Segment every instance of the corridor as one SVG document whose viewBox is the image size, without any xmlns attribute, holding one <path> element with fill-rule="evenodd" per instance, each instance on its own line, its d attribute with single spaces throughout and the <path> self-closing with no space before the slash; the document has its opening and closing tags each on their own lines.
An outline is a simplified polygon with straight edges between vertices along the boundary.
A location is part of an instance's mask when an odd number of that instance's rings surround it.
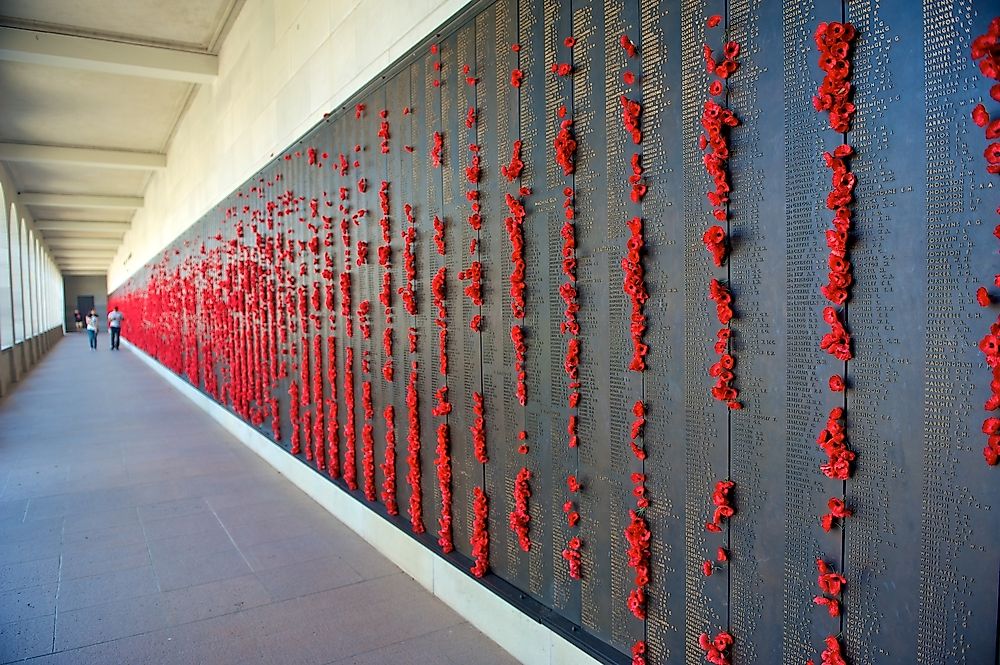
<svg viewBox="0 0 1000 665">
<path fill-rule="evenodd" d="M 128 350 L 109 352 L 105 334 L 93 353 L 82 335 L 67 335 L 0 404 L 0 664 L 25 660 L 32 664 L 170 664 L 513 663 L 513 659 L 298 490 L 153 373 Z"/>
</svg>

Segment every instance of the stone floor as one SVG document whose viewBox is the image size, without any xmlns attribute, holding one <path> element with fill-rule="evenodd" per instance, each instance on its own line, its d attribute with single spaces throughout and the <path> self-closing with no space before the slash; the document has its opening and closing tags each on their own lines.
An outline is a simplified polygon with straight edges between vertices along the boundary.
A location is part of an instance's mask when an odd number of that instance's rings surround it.
<svg viewBox="0 0 1000 665">
<path fill-rule="evenodd" d="M 109 352 L 105 335 L 95 353 L 82 335 L 70 335 L 58 344 L 0 405 L 0 664 L 24 660 L 32 664 L 250 664 L 513 663 L 513 659 L 260 460 L 126 351 Z"/>
</svg>

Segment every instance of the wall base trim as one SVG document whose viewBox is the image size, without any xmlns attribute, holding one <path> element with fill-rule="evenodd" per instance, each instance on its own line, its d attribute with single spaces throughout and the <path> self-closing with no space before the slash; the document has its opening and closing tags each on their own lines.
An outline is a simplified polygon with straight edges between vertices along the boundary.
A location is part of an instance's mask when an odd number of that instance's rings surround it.
<svg viewBox="0 0 1000 665">
<path fill-rule="evenodd" d="M 598 665 L 598 661 L 545 625 L 524 614 L 434 552 L 416 541 L 339 487 L 286 452 L 269 439 L 150 356 L 122 338 L 122 344 L 184 396 L 205 412 L 242 443 L 420 584 L 522 663 L 529 665 Z"/>
</svg>

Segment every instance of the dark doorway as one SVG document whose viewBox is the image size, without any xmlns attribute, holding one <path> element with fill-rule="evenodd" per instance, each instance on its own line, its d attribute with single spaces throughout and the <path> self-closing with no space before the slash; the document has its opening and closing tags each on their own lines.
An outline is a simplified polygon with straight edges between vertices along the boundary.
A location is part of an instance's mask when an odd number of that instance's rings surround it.
<svg viewBox="0 0 1000 665">
<path fill-rule="evenodd" d="M 92 295 L 81 295 L 77 297 L 77 308 L 81 313 L 85 317 L 95 305 L 95 297 Z"/>
</svg>

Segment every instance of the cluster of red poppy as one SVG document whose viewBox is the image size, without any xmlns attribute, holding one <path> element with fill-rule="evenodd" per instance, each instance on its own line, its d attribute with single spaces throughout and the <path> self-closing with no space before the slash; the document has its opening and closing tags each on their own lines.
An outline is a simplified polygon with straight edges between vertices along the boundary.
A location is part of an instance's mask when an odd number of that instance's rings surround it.
<svg viewBox="0 0 1000 665">
<path fill-rule="evenodd" d="M 510 79 L 510 83 L 515 89 L 520 87 L 524 77 L 524 73 L 521 69 L 515 68 L 511 72 Z"/>
<path fill-rule="evenodd" d="M 705 653 L 706 661 L 715 665 L 730 665 L 731 661 L 730 656 L 728 653 L 734 642 L 733 636 L 728 631 L 721 631 L 713 638 L 706 633 L 702 633 L 699 637 L 698 642 L 699 646 Z"/>
<path fill-rule="evenodd" d="M 629 58 L 634 58 L 638 55 L 638 50 L 636 46 L 627 35 L 624 34 L 619 37 L 619 43 Z"/>
<path fill-rule="evenodd" d="M 555 155 L 556 163 L 562 168 L 564 175 L 572 175 L 575 170 L 575 166 L 577 143 L 573 134 L 572 128 L 573 122 L 571 119 L 563 119 L 560 124 L 560 128 L 554 142 Z"/>
<path fill-rule="evenodd" d="M 327 469 L 330 476 L 337 479 L 340 475 L 339 452 L 339 410 L 337 390 L 336 347 L 336 337 L 330 336 L 327 340 L 327 381 L 330 387 L 330 395 L 327 403 L 328 447 L 328 462 Z M 332 305 L 327 310 L 332 312 Z"/>
<path fill-rule="evenodd" d="M 721 267 L 726 258 L 727 250 L 725 229 L 718 225 L 712 225 L 703 235 L 702 242 L 711 255 L 713 262 L 716 267 Z"/>
<path fill-rule="evenodd" d="M 631 156 L 631 163 L 632 173 L 628 179 L 631 186 L 630 197 L 631 201 L 636 204 L 640 204 L 647 191 L 647 186 L 643 177 L 644 169 L 641 163 L 641 156 L 638 152 Z"/>
<path fill-rule="evenodd" d="M 516 377 L 515 395 L 521 405 L 525 406 L 527 397 L 526 386 L 526 372 L 525 368 L 526 354 L 526 345 L 524 341 L 524 330 L 520 325 L 514 324 L 511 329 L 511 338 L 514 350 L 515 358 L 514 368 Z"/>
<path fill-rule="evenodd" d="M 820 467 L 823 474 L 832 479 L 839 480 L 847 480 L 851 475 L 851 465 L 856 456 L 847 446 L 846 430 L 843 421 L 845 415 L 843 407 L 834 407 L 830 412 L 825 428 L 820 433 L 817 438 L 817 443 L 827 456 L 827 462 Z"/>
<path fill-rule="evenodd" d="M 828 306 L 823 308 L 823 319 L 832 329 L 821 338 L 820 348 L 835 358 L 846 362 L 853 357 L 851 349 L 851 337 L 846 327 L 840 319 L 840 314 L 834 307 Z"/>
<path fill-rule="evenodd" d="M 830 617 L 840 617 L 841 609 L 839 597 L 846 583 L 846 578 L 842 575 L 833 571 L 823 559 L 817 558 L 816 563 L 818 571 L 817 583 L 823 595 L 816 595 L 812 601 L 817 605 L 826 606 Z"/>
<path fill-rule="evenodd" d="M 704 132 L 699 138 L 699 147 L 709 152 L 702 157 L 705 167 L 714 184 L 714 190 L 707 192 L 706 197 L 713 208 L 713 216 L 720 221 L 726 221 L 730 188 L 728 170 L 728 163 L 730 155 L 728 140 L 728 130 L 739 125 L 740 121 L 731 110 L 722 106 L 713 100 L 705 100 L 701 121 Z"/>
<path fill-rule="evenodd" d="M 526 266 L 524 258 L 524 241 L 523 228 L 526 212 L 522 201 L 508 193 L 505 198 L 506 204 L 510 214 L 504 220 L 505 226 L 511 245 L 511 251 L 512 271 L 510 277 L 510 285 L 511 307 L 514 318 L 523 320 L 525 315 L 525 282 Z"/>
<path fill-rule="evenodd" d="M 709 291 L 709 298 L 716 303 L 716 311 L 718 320 L 724 327 L 719 330 L 714 350 L 720 357 L 719 361 L 710 366 L 708 372 L 711 377 L 716 379 L 716 383 L 711 390 L 711 394 L 715 399 L 726 403 L 729 408 L 735 410 L 742 408 L 741 403 L 737 401 L 740 392 L 732 385 L 735 378 L 735 359 L 728 349 L 728 344 L 731 334 L 731 330 L 728 325 L 733 317 L 733 311 L 731 307 L 732 297 L 727 287 L 714 278 L 710 280 Z"/>
<path fill-rule="evenodd" d="M 445 228 L 443 220 L 436 215 L 433 218 L 432 224 L 434 231 L 433 240 L 435 244 L 437 253 L 441 256 L 445 256 L 446 252 L 445 239 Z"/>
<path fill-rule="evenodd" d="M 433 168 L 439 168 L 442 166 L 443 152 L 443 137 L 441 132 L 434 132 L 433 137 L 433 146 L 431 152 L 431 160 Z"/>
<path fill-rule="evenodd" d="M 645 405 L 642 400 L 638 400 L 634 403 L 632 411 L 634 418 L 631 426 L 630 435 L 630 446 L 631 450 L 637 459 L 641 461 L 646 460 L 647 454 L 644 445 L 643 434 L 646 421 L 645 417 L 646 413 Z"/>
<path fill-rule="evenodd" d="M 379 265 L 383 267 L 382 286 L 379 296 L 379 300 L 383 307 L 385 326 L 383 333 L 383 350 L 385 356 L 382 369 L 383 378 L 388 382 L 392 383 L 394 373 L 393 350 L 393 328 L 391 254 L 391 222 L 389 214 L 390 209 L 388 191 L 389 185 L 388 181 L 382 181 L 379 192 L 379 198 L 382 215 L 380 222 L 383 244 L 378 249 Z"/>
<path fill-rule="evenodd" d="M 841 646 L 836 636 L 830 634 L 825 640 L 826 649 L 821 654 L 821 665 L 847 665 L 847 662 L 842 653 Z M 810 659 L 805 665 L 814 665 L 814 661 Z"/>
<path fill-rule="evenodd" d="M 856 33 L 855 28 L 849 23 L 832 22 L 819 24 L 814 35 L 817 48 L 820 54 L 819 66 L 825 75 L 817 93 L 813 98 L 813 107 L 820 112 L 829 112 L 829 127 L 839 133 L 847 133 L 856 107 L 851 101 L 852 86 L 848 79 L 851 74 L 850 52 Z"/>
<path fill-rule="evenodd" d="M 571 181 L 563 190 L 564 221 L 559 234 L 563 240 L 561 269 L 567 280 L 559 286 L 559 294 L 564 303 L 564 319 L 560 324 L 560 332 L 567 337 L 563 365 L 567 380 L 569 408 L 576 410 L 581 399 L 579 373 L 581 345 L 579 338 L 577 275 L 575 211 L 574 203 L 575 193 Z M 562 169 L 564 176 L 572 176 L 575 170 L 577 143 L 572 132 L 573 120 L 567 117 L 568 109 L 563 105 L 557 110 L 560 121 L 559 130 L 554 143 L 555 161 Z M 574 536 L 562 553 L 568 564 L 570 577 L 579 580 L 581 573 L 581 553 L 582 541 Z M 566 427 L 568 448 L 574 449 L 579 446 L 579 416 L 574 412 L 568 415 Z M 571 507 L 566 513 L 571 527 L 578 525 L 580 518 L 579 513 Z M 571 49 L 576 40 L 569 36 L 563 43 Z M 522 195 L 529 193 L 522 188 Z"/>
<path fill-rule="evenodd" d="M 735 513 L 735 509 L 732 503 L 732 493 L 735 487 L 735 483 L 730 480 L 721 480 L 716 483 L 711 499 L 714 506 L 712 521 L 705 524 L 706 530 L 712 532 L 722 532 L 722 520 L 731 518 Z"/>
<path fill-rule="evenodd" d="M 447 312 L 445 300 L 446 266 L 441 266 L 433 278 L 431 283 L 433 303 L 437 309 L 437 316 L 434 322 L 439 329 L 439 373 L 443 376 L 447 375 L 448 360 L 447 353 Z"/>
<path fill-rule="evenodd" d="M 642 133 L 640 127 L 640 118 L 642 110 L 642 105 L 638 102 L 629 99 L 624 95 L 620 95 L 620 101 L 622 108 L 622 120 L 626 130 L 630 135 L 634 144 L 639 145 L 642 140 Z"/>
<path fill-rule="evenodd" d="M 646 653 L 647 645 L 645 641 L 638 641 L 631 647 L 631 657 L 632 655 L 631 665 L 646 665 Z"/>
<path fill-rule="evenodd" d="M 414 295 L 414 281 L 416 277 L 415 256 L 413 248 L 416 236 L 411 204 L 404 204 L 404 211 L 408 224 L 407 229 L 401 234 L 404 241 L 403 252 L 403 268 L 406 279 L 403 286 L 398 289 L 406 311 L 412 316 L 416 315 L 416 305 Z"/>
<path fill-rule="evenodd" d="M 408 422 L 407 443 L 407 482 L 410 488 L 409 510 L 411 526 L 414 533 L 424 533 L 425 529 L 422 516 L 422 501 L 420 455 L 421 444 L 417 386 L 418 378 L 418 367 L 416 361 L 412 361 L 407 387 L 406 398 Z"/>
<path fill-rule="evenodd" d="M 326 464 L 323 410 L 323 376 L 321 371 L 322 365 L 322 337 L 319 333 L 313 336 L 314 371 L 312 373 L 312 403 L 315 407 L 315 414 L 313 420 L 313 431 L 312 440 L 314 448 L 314 455 L 317 469 L 325 470 Z"/>
<path fill-rule="evenodd" d="M 523 169 L 524 164 L 521 158 L 522 141 L 519 139 L 513 142 L 510 161 L 507 165 L 501 165 L 500 170 L 503 177 L 509 182 L 513 182 L 519 178 Z"/>
<path fill-rule="evenodd" d="M 729 553 L 723 546 L 718 546 L 716 553 L 716 563 L 721 564 L 729 561 Z M 702 568 L 703 575 L 707 577 L 711 576 L 717 567 L 711 560 L 707 559 L 703 561 Z"/>
<path fill-rule="evenodd" d="M 728 132 L 741 122 L 730 109 L 709 98 L 704 102 L 701 123 L 704 132 L 699 136 L 699 149 L 708 151 L 703 157 L 704 166 L 713 183 L 714 190 L 706 192 L 706 197 L 713 208 L 713 217 L 720 222 L 727 222 L 730 187 L 728 168 L 730 154 Z M 738 401 L 739 391 L 733 386 L 735 358 L 730 352 L 731 329 L 730 324 L 733 317 L 732 296 L 728 288 L 713 277 L 709 285 L 709 298 L 715 302 L 717 318 L 723 327 L 718 332 L 714 349 L 720 360 L 709 367 L 708 374 L 717 381 L 710 391 L 713 398 L 724 403 L 731 409 L 740 409 L 743 405 Z M 722 59 L 717 61 L 712 48 L 704 43 L 702 51 L 707 72 L 716 77 L 710 84 L 708 94 L 713 97 L 723 94 L 725 87 L 723 83 L 740 66 L 736 60 L 740 50 L 738 42 L 731 41 L 724 43 Z M 716 267 L 723 266 L 728 252 L 727 231 L 721 226 L 715 223 L 703 233 L 702 241 Z M 721 25 L 721 15 L 712 15 L 705 24 L 710 29 Z"/>
<path fill-rule="evenodd" d="M 452 475 L 450 451 L 448 422 L 443 422 L 438 425 L 437 432 L 437 442 L 435 463 L 441 500 L 441 506 L 439 520 L 438 542 L 444 553 L 449 553 L 454 549 L 452 537 L 452 502 L 451 481 Z"/>
<path fill-rule="evenodd" d="M 823 296 L 835 305 L 842 305 L 849 299 L 849 290 L 852 283 L 852 267 L 847 254 L 848 239 L 851 228 L 851 207 L 854 201 L 854 189 L 856 185 L 856 176 L 848 170 L 845 159 L 853 154 L 853 149 L 848 144 L 842 144 L 836 148 L 832 154 L 828 152 L 823 154 L 825 164 L 832 172 L 832 189 L 828 195 L 826 202 L 827 208 L 834 211 L 833 228 L 826 231 L 826 242 L 830 252 L 828 259 L 828 283 L 822 286 L 820 290 Z"/>
<path fill-rule="evenodd" d="M 572 75 L 574 69 L 572 65 L 568 63 L 553 63 L 550 68 L 550 71 L 558 76 L 566 77 Z"/>
<path fill-rule="evenodd" d="M 1000 17 L 996 17 L 991 20 L 986 33 L 975 38 L 971 45 L 971 56 L 973 60 L 977 61 L 981 74 L 985 77 L 996 81 L 1000 81 Z M 991 87 L 990 94 L 995 101 L 1000 101 L 1000 82 Z"/>
<path fill-rule="evenodd" d="M 398 507 L 396 497 L 396 461 L 395 438 L 395 414 L 393 405 L 388 404 L 383 411 L 386 429 L 385 437 L 386 445 L 383 462 L 380 466 L 383 476 L 383 484 L 381 497 L 389 515 L 398 515 Z"/>
<path fill-rule="evenodd" d="M 345 348 L 344 381 L 345 404 L 346 420 L 344 430 L 345 442 L 344 481 L 351 490 L 357 490 L 356 471 L 356 444 L 355 411 L 354 374 L 353 370 L 354 354 L 354 349 L 349 346 Z"/>
<path fill-rule="evenodd" d="M 641 253 L 645 244 L 641 217 L 633 217 L 627 224 L 630 234 L 627 244 L 628 250 L 621 262 L 624 277 L 623 282 L 623 291 L 631 298 L 632 308 L 630 319 L 630 332 L 633 348 L 633 354 L 629 366 L 630 371 L 643 372 L 646 368 L 645 357 L 648 353 L 648 346 L 642 341 L 646 328 L 646 317 L 642 309 L 649 298 L 644 279 L 644 272 L 641 259 Z"/>
<path fill-rule="evenodd" d="M 832 227 L 825 232 L 826 244 L 829 250 L 827 281 L 820 289 L 821 295 L 833 305 L 823 307 L 823 319 L 831 330 L 820 339 L 820 349 L 844 363 L 852 359 L 851 338 L 841 311 L 849 299 L 853 278 L 848 246 L 852 224 L 852 210 L 857 177 L 848 168 L 847 161 L 855 152 L 845 141 L 832 152 L 824 152 L 822 156 L 826 167 L 831 170 L 831 189 L 826 198 L 825 206 L 834 213 Z M 852 68 L 850 56 L 857 30 L 849 23 L 819 23 L 814 36 L 819 54 L 818 65 L 825 75 L 813 99 L 813 106 L 819 113 L 829 113 L 829 127 L 839 133 L 848 133 L 856 109 L 852 101 L 853 87 L 849 80 Z M 851 477 L 855 453 L 848 448 L 844 407 L 838 406 L 831 409 L 824 428 L 817 437 L 817 443 L 827 457 L 827 461 L 820 465 L 821 472 L 830 479 L 845 481 Z M 813 597 L 813 603 L 825 607 L 831 617 L 839 617 L 842 610 L 839 597 L 846 579 L 838 573 L 833 572 L 825 561 L 819 557 L 816 562 L 819 573 L 818 583 L 823 595 Z M 837 519 L 843 520 L 853 514 L 841 497 L 832 497 L 827 504 L 829 512 L 820 516 L 820 525 L 829 533 Z M 832 635 L 826 638 L 827 649 L 822 654 L 823 665 L 839 665 L 844 663 L 837 638 Z M 844 376 L 837 372 L 829 378 L 828 386 L 833 394 L 843 392 L 847 386 Z"/>
<path fill-rule="evenodd" d="M 640 510 L 629 510 L 629 523 L 624 532 L 625 537 L 628 543 L 627 556 L 628 565 L 633 569 L 635 574 L 634 581 L 635 587 L 630 591 L 627 602 L 629 610 L 639 619 L 644 619 L 646 615 L 646 589 L 650 581 L 651 533 L 647 522 Z M 636 485 L 644 490 L 642 486 L 644 479 L 643 474 L 633 474 L 633 480 L 637 476 L 642 476 L 637 480 Z"/>
<path fill-rule="evenodd" d="M 345 319 L 345 333 L 349 338 L 353 338 L 353 320 L 351 314 L 351 275 L 349 271 L 345 271 L 340 274 L 341 304 L 341 312 Z"/>
<path fill-rule="evenodd" d="M 300 416 L 299 411 L 299 385 L 294 381 L 290 383 L 288 390 L 289 398 L 289 417 L 291 425 L 290 450 L 291 454 L 295 455 L 301 452 L 300 430 L 299 425 Z"/>
<path fill-rule="evenodd" d="M 834 527 L 834 520 L 838 519 L 842 520 L 853 515 L 853 511 L 848 508 L 844 500 L 840 498 L 834 497 L 828 500 L 828 506 L 829 512 L 820 517 L 821 526 L 827 533 Z"/>
<path fill-rule="evenodd" d="M 362 333 L 362 338 L 367 341 L 371 336 L 371 324 L 368 318 L 369 313 L 371 308 L 370 301 L 364 300 L 358 305 L 357 314 L 359 326 Z"/>
<path fill-rule="evenodd" d="M 529 536 L 530 516 L 528 503 L 531 493 L 528 482 L 532 475 L 529 469 L 522 467 L 517 474 L 513 491 L 514 509 L 509 515 L 509 523 L 512 530 L 517 536 L 520 548 L 526 552 L 530 551 L 531 541 Z"/>
<path fill-rule="evenodd" d="M 470 429 L 472 436 L 475 458 L 482 464 L 488 463 L 488 458 L 486 446 L 484 406 L 484 397 L 479 393 L 474 391 L 472 394 L 474 421 Z"/>
<path fill-rule="evenodd" d="M 568 573 L 570 578 L 578 580 L 582 579 L 582 555 L 579 553 L 582 548 L 582 540 L 578 537 L 572 537 L 568 542 L 561 554 L 562 558 L 567 561 L 568 567 Z"/>
<path fill-rule="evenodd" d="M 483 303 L 482 298 L 482 264 L 478 261 L 473 261 L 468 268 L 459 272 L 458 279 L 464 281 L 468 279 L 469 283 L 464 290 L 465 294 L 476 307 L 481 307 Z"/>
<path fill-rule="evenodd" d="M 575 503 L 571 500 L 567 500 L 563 506 L 563 511 L 566 516 L 568 526 L 572 528 L 578 524 L 580 519 L 580 515 L 576 508 Z"/>
<path fill-rule="evenodd" d="M 992 20 L 986 33 L 975 38 L 971 46 L 971 58 L 978 63 L 980 72 L 985 77 L 994 81 L 990 93 L 993 100 L 1000 102 L 1000 68 L 1000 16 Z M 990 386 L 990 396 L 984 405 L 984 410 L 990 413 L 1000 408 L 1000 315 L 978 344 L 992 375 Z M 985 137 L 990 142 L 984 152 L 988 173 L 994 175 L 1000 174 L 1000 142 L 996 141 L 1000 136 L 1000 118 L 991 118 L 981 102 L 973 109 L 972 118 L 976 125 L 985 129 Z M 989 416 L 983 421 L 982 431 L 988 437 L 982 453 L 988 465 L 994 466 L 1000 463 L 1000 418 Z M 978 303 L 985 308 L 994 304 L 987 287 L 980 286 L 976 295 Z M 994 228 L 994 235 L 1000 240 L 1000 224 Z M 1000 286 L 1000 275 L 994 275 L 994 286 Z"/>
<path fill-rule="evenodd" d="M 364 481 L 364 494 L 369 501 L 375 501 L 377 496 L 376 492 L 375 473 L 373 427 L 374 410 L 371 383 L 368 379 L 362 382 L 362 404 L 365 421 L 362 428 L 362 440 L 363 446 L 362 465 Z"/>
<path fill-rule="evenodd" d="M 380 147 L 380 152 L 387 155 L 390 151 L 389 143 L 390 133 L 390 124 L 385 120 L 380 121 L 380 128 L 377 135 L 381 140 Z M 383 109 L 382 113 L 387 113 Z"/>
<path fill-rule="evenodd" d="M 489 569 L 489 542 L 488 519 L 488 504 L 486 495 L 481 487 L 475 486 L 473 492 L 473 532 L 470 541 L 474 563 L 470 570 L 473 575 L 478 578 L 483 577 Z"/>
</svg>

